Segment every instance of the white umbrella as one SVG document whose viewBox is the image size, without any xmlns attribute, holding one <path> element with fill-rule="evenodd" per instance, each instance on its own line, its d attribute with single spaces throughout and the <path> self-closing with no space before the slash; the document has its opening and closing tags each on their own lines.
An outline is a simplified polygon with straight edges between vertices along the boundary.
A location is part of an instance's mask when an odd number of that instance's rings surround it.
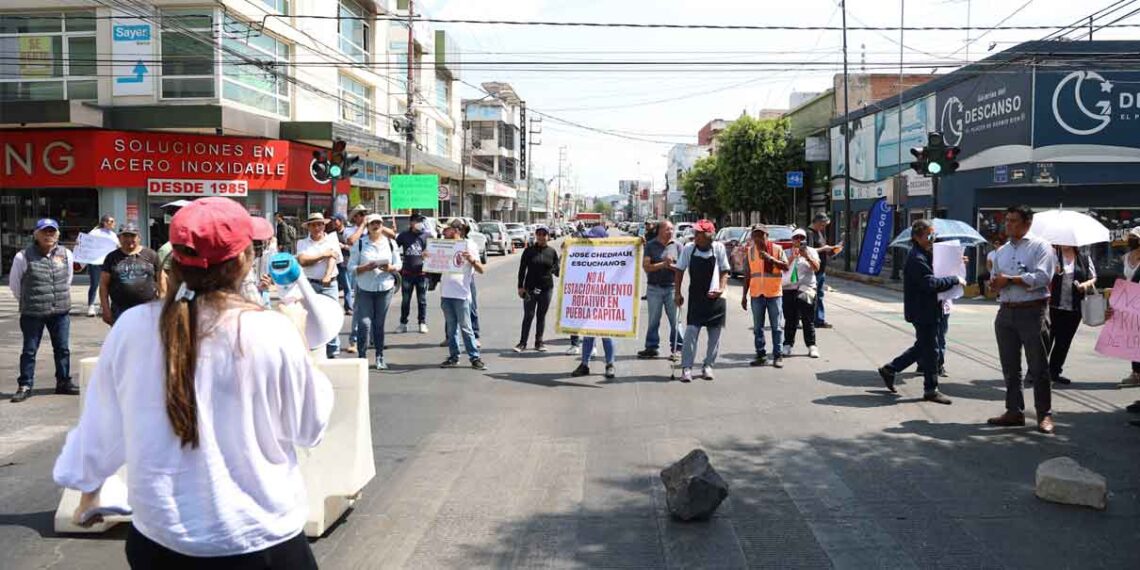
<svg viewBox="0 0 1140 570">
<path fill-rule="evenodd" d="M 1031 233 L 1053 244 L 1077 247 L 1110 241 L 1110 230 L 1095 219 L 1088 215 L 1074 211 L 1057 209 L 1033 214 Z"/>
</svg>

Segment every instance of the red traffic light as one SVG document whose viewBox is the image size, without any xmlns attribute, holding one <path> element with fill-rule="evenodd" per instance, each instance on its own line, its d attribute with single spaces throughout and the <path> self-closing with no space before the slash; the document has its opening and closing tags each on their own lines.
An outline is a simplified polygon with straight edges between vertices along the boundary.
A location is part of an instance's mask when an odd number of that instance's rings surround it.
<svg viewBox="0 0 1140 570">
<path fill-rule="evenodd" d="M 946 148 L 944 152 L 945 159 L 949 161 L 952 160 L 956 160 L 959 155 L 961 151 L 961 148 L 957 146 L 952 146 Z"/>
</svg>

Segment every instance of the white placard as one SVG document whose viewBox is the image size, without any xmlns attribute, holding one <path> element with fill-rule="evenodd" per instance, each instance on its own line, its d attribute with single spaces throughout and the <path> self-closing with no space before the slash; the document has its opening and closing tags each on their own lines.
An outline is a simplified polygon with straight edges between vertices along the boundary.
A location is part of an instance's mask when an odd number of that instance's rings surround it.
<svg viewBox="0 0 1140 570">
<path fill-rule="evenodd" d="M 467 240 L 427 239 L 424 254 L 424 262 L 423 271 L 430 273 L 463 273 L 467 263 L 461 256 L 467 249 Z"/>
<path fill-rule="evenodd" d="M 113 87 L 112 92 L 113 96 L 149 96 L 154 94 L 155 58 L 154 44 L 155 28 L 152 23 L 137 17 L 131 17 L 120 11 L 113 11 L 111 20 Z"/>
<path fill-rule="evenodd" d="M 564 244 L 558 292 L 558 332 L 563 333 L 605 337 L 633 337 L 637 336 L 640 296 L 642 246 L 640 238 L 608 238 L 604 239 L 569 239 Z"/>
<path fill-rule="evenodd" d="M 965 248 L 958 241 L 937 242 L 933 244 L 933 271 L 935 277 L 960 277 L 965 280 L 966 269 L 963 257 Z M 949 290 L 938 294 L 939 300 L 951 300 L 961 298 L 965 292 L 960 284 Z"/>
<path fill-rule="evenodd" d="M 248 182 L 244 180 L 209 180 L 187 179 L 149 179 L 147 186 L 148 195 L 152 196 L 193 198 L 214 196 L 231 197 L 248 197 Z"/>
<path fill-rule="evenodd" d="M 79 233 L 77 244 L 73 252 L 73 262 L 83 264 L 102 264 L 106 255 L 119 247 L 119 243 L 111 239 L 86 233 Z"/>
</svg>

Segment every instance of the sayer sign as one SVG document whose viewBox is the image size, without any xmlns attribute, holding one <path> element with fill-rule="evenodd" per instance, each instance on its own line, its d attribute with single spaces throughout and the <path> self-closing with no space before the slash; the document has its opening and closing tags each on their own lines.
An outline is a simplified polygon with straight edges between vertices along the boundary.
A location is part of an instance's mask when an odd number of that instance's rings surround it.
<svg viewBox="0 0 1140 570">
<path fill-rule="evenodd" d="M 264 139 L 171 133 L 73 129 L 25 130 L 0 130 L 0 188 L 72 188 L 93 187 L 148 188 L 150 179 L 224 181 L 245 181 L 248 190 L 285 190 L 328 193 L 330 185 L 317 182 L 310 174 L 313 147 L 289 141 Z"/>
<path fill-rule="evenodd" d="M 615 337 L 633 337 L 637 335 L 640 295 L 642 247 L 640 238 L 608 238 L 604 239 L 569 239 L 564 244 L 558 292 L 558 332 L 588 336 Z"/>
</svg>

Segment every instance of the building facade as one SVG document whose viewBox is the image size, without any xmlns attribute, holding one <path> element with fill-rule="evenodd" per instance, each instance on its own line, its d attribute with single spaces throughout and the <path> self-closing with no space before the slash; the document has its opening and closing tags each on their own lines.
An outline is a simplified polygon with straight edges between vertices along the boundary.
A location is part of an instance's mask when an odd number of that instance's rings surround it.
<svg viewBox="0 0 1140 570">
<path fill-rule="evenodd" d="M 679 221 L 685 221 L 692 217 L 681 187 L 681 180 L 684 174 L 691 170 L 698 159 L 709 155 L 709 147 L 700 145 L 686 144 L 675 144 L 666 155 L 667 163 L 665 177 L 666 184 L 665 193 L 664 216 Z"/>
</svg>

